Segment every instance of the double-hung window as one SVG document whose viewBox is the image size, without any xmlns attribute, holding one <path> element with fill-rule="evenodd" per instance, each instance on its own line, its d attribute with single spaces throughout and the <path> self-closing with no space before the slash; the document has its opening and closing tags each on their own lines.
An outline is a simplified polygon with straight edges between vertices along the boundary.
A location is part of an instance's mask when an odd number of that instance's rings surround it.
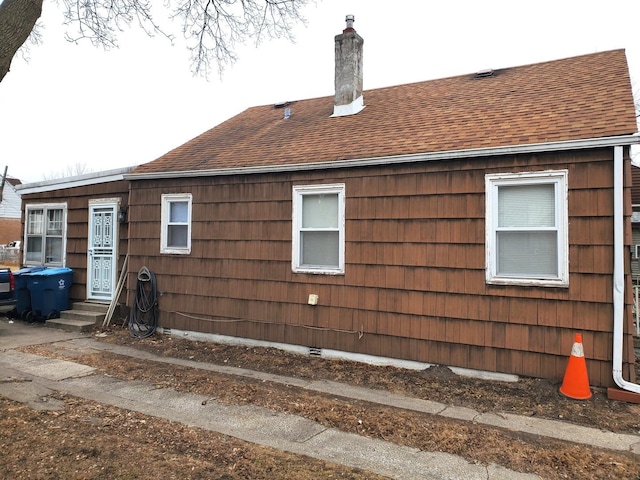
<svg viewBox="0 0 640 480">
<path fill-rule="evenodd" d="M 25 236 L 24 265 L 43 265 L 55 267 L 65 266 L 66 214 L 67 208 L 66 204 L 32 204 L 25 206 Z"/>
<path fill-rule="evenodd" d="M 568 202 L 567 170 L 527 173 L 486 175 L 486 278 L 488 283 L 551 286 L 569 286 L 568 262 Z"/>
<path fill-rule="evenodd" d="M 340 184 L 327 185 L 293 186 L 293 197 L 292 268 L 294 272 L 326 274 L 344 274 L 345 216 L 344 207 L 345 184 Z"/>
<path fill-rule="evenodd" d="M 191 250 L 191 226 L 192 194 L 163 194 L 161 206 L 161 253 L 176 254 L 189 254 Z"/>
</svg>

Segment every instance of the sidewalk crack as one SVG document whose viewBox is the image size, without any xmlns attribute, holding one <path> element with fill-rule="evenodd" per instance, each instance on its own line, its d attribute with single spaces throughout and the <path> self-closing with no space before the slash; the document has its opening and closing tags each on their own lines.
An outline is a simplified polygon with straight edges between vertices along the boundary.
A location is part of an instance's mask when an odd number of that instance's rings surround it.
<svg viewBox="0 0 640 480">
<path fill-rule="evenodd" d="M 21 383 L 32 382 L 32 379 L 22 378 L 11 378 L 11 377 L 7 379 L 2 379 L 0 380 L 0 384 L 11 383 Z"/>
<path fill-rule="evenodd" d="M 329 430 L 329 428 L 324 428 L 319 431 L 311 435 L 304 440 L 298 443 L 306 443 Z"/>
</svg>

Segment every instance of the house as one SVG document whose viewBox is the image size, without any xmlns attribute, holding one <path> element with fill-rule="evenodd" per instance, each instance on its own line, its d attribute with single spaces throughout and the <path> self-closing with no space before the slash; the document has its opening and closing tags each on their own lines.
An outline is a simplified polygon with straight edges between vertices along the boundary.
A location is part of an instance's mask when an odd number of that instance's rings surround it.
<svg viewBox="0 0 640 480">
<path fill-rule="evenodd" d="M 69 291 L 71 299 L 110 302 L 116 293 L 117 273 L 122 267 L 127 252 L 128 226 L 126 222 L 129 182 L 123 178 L 133 167 L 118 169 L 65 178 L 20 185 L 17 190 L 22 198 L 24 217 L 22 265 L 27 266 L 68 267 L 73 269 L 73 283 Z"/>
<path fill-rule="evenodd" d="M 346 30 L 335 37 L 335 95 L 250 108 L 151 162 L 139 166 L 123 176 L 129 182 L 126 243 L 129 259 L 126 305 L 132 307 L 138 272 L 145 267 L 156 274 L 160 325 L 164 330 L 297 346 L 313 355 L 335 350 L 355 356 L 375 356 L 553 379 L 562 378 L 576 332 L 581 332 L 591 384 L 634 389 L 631 278 L 629 250 L 631 244 L 630 145 L 640 142 L 625 52 L 616 50 L 405 85 L 363 91 L 363 42 L 349 17 Z M 55 192 L 58 203 L 68 198 L 69 233 L 74 229 L 74 265 L 82 267 L 83 242 L 91 199 L 111 196 L 84 188 L 79 202 L 69 189 Z M 38 200 L 52 202 L 53 191 Z"/>
<path fill-rule="evenodd" d="M 5 245 L 20 239 L 21 227 L 21 201 L 20 197 L 16 192 L 16 187 L 22 183 L 16 178 L 0 176 L 0 184 L 2 185 L 0 189 L 0 245 Z"/>
</svg>

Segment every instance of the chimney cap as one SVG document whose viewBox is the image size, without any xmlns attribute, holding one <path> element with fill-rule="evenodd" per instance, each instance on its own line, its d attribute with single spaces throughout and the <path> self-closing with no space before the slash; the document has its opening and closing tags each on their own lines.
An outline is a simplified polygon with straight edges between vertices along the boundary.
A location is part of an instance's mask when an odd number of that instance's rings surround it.
<svg viewBox="0 0 640 480">
<path fill-rule="evenodd" d="M 355 18 L 354 15 L 350 14 L 346 15 L 346 24 L 347 24 L 346 28 L 349 29 L 353 29 L 353 23 L 355 22 Z"/>
</svg>

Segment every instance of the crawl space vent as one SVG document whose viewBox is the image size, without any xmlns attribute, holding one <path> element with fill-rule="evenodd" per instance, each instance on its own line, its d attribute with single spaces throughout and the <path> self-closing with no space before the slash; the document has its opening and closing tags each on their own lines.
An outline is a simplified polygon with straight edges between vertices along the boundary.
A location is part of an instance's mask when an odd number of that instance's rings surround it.
<svg viewBox="0 0 640 480">
<path fill-rule="evenodd" d="M 314 347 L 310 347 L 309 350 L 309 355 L 315 357 L 321 357 L 322 355 L 322 349 L 320 348 Z"/>
</svg>

